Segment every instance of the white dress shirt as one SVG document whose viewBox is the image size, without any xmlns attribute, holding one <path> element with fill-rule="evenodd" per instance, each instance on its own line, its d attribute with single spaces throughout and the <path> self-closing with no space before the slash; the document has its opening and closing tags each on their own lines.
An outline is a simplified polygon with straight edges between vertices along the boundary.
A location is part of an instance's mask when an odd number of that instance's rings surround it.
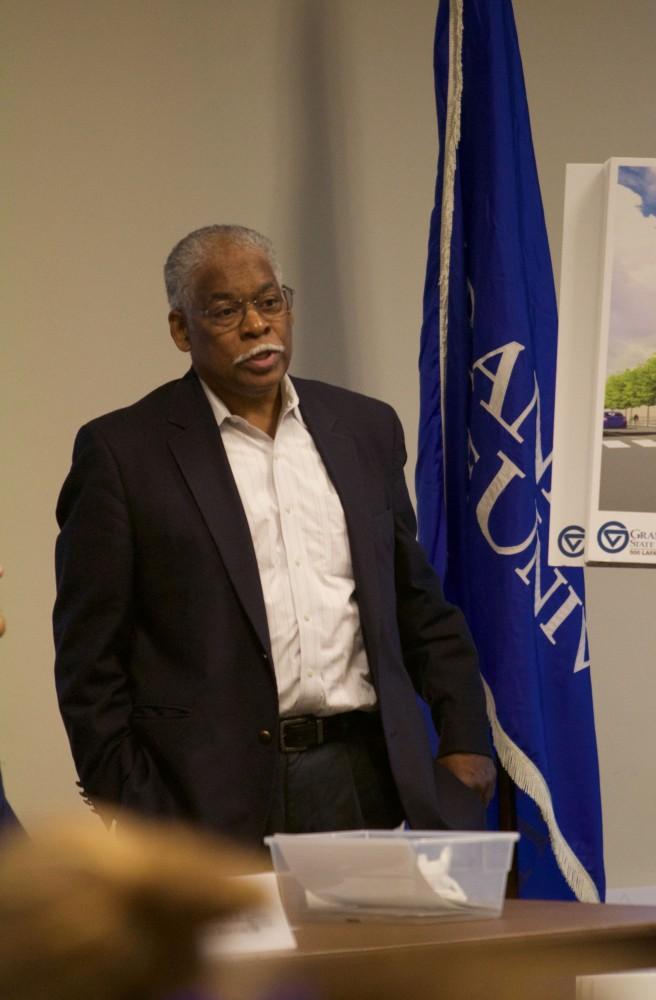
<svg viewBox="0 0 656 1000">
<path fill-rule="evenodd" d="M 230 411 L 205 383 L 201 381 L 216 418 L 250 528 L 264 596 L 281 716 L 333 714 L 357 709 L 372 710 L 377 704 L 363 641 L 344 512 L 338 496 L 300 412 L 298 396 L 290 379 L 286 375 L 282 383 L 282 406 L 274 439 Z"/>
</svg>

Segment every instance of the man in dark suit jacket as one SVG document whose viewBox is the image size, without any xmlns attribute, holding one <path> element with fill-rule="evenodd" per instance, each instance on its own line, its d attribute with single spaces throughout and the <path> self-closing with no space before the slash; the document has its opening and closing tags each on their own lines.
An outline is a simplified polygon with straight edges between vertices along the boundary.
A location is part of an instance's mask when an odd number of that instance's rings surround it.
<svg viewBox="0 0 656 1000">
<path fill-rule="evenodd" d="M 1 773 L 0 776 L 0 831 L 6 828 L 15 828 L 18 824 L 17 819 L 5 795 Z"/>
<path fill-rule="evenodd" d="M 90 799 L 151 814 L 184 818 L 254 842 L 268 832 L 392 825 L 404 818 L 415 828 L 478 825 L 494 782 L 483 696 L 474 650 L 461 614 L 445 602 L 438 582 L 415 539 L 415 521 L 403 474 L 405 455 L 401 426 L 391 407 L 347 390 L 286 376 L 291 354 L 291 291 L 282 285 L 273 249 L 267 239 L 241 227 L 207 227 L 184 238 L 171 252 L 165 269 L 171 334 L 178 349 L 191 355 L 192 369 L 184 378 L 162 386 L 134 405 L 96 419 L 79 431 L 70 472 L 58 503 L 57 598 L 54 615 L 58 696 L 83 790 Z M 440 738 L 440 759 L 433 761 L 415 692 L 430 704 Z M 310 553 L 304 572 L 297 552 Z"/>
<path fill-rule="evenodd" d="M 13 828 L 19 824 L 16 817 L 6 797 L 1 772 L 0 774 L 0 831 L 4 828 Z M 0 611 L 0 638 L 5 632 L 5 618 Z M 0 578 L 3 574 L 3 570 L 0 566 Z"/>
</svg>

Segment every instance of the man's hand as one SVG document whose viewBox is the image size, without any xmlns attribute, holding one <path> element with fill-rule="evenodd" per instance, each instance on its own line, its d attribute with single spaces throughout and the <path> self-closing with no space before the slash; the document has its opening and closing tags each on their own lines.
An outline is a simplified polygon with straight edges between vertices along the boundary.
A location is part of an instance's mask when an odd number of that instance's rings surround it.
<svg viewBox="0 0 656 1000">
<path fill-rule="evenodd" d="M 462 782 L 476 793 L 487 806 L 494 792 L 496 780 L 496 769 L 491 759 L 483 754 L 453 753 L 438 758 L 438 763 L 448 769 Z"/>
</svg>

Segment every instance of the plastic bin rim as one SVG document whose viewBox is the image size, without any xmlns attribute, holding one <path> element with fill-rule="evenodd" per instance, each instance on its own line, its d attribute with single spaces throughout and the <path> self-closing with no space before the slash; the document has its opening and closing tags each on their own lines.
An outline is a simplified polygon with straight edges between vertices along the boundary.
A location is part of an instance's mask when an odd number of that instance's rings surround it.
<svg viewBox="0 0 656 1000">
<path fill-rule="evenodd" d="M 428 831 L 411 830 L 407 831 L 393 830 L 352 830 L 348 831 L 333 831 L 295 834 L 291 833 L 279 833 L 264 837 L 264 844 L 274 845 L 282 841 L 296 841 L 300 840 L 333 842 L 337 840 L 346 841 L 349 837 L 358 842 L 369 840 L 390 840 L 395 839 L 408 842 L 452 840 L 460 844 L 475 843 L 479 844 L 497 842 L 515 843 L 520 839 L 520 833 L 513 831 Z"/>
</svg>

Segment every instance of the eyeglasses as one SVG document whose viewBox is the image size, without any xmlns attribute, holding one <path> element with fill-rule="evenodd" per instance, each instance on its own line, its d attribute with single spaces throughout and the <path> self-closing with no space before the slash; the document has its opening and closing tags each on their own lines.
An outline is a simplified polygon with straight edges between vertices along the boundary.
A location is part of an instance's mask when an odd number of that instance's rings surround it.
<svg viewBox="0 0 656 1000">
<path fill-rule="evenodd" d="M 212 325 L 223 331 L 227 331 L 240 326 L 244 319 L 249 306 L 253 307 L 263 319 L 276 319 L 292 310 L 294 290 L 284 284 L 280 290 L 268 290 L 250 300 L 225 298 L 218 301 L 206 309 L 200 311 L 200 314 L 206 317 Z"/>
</svg>

